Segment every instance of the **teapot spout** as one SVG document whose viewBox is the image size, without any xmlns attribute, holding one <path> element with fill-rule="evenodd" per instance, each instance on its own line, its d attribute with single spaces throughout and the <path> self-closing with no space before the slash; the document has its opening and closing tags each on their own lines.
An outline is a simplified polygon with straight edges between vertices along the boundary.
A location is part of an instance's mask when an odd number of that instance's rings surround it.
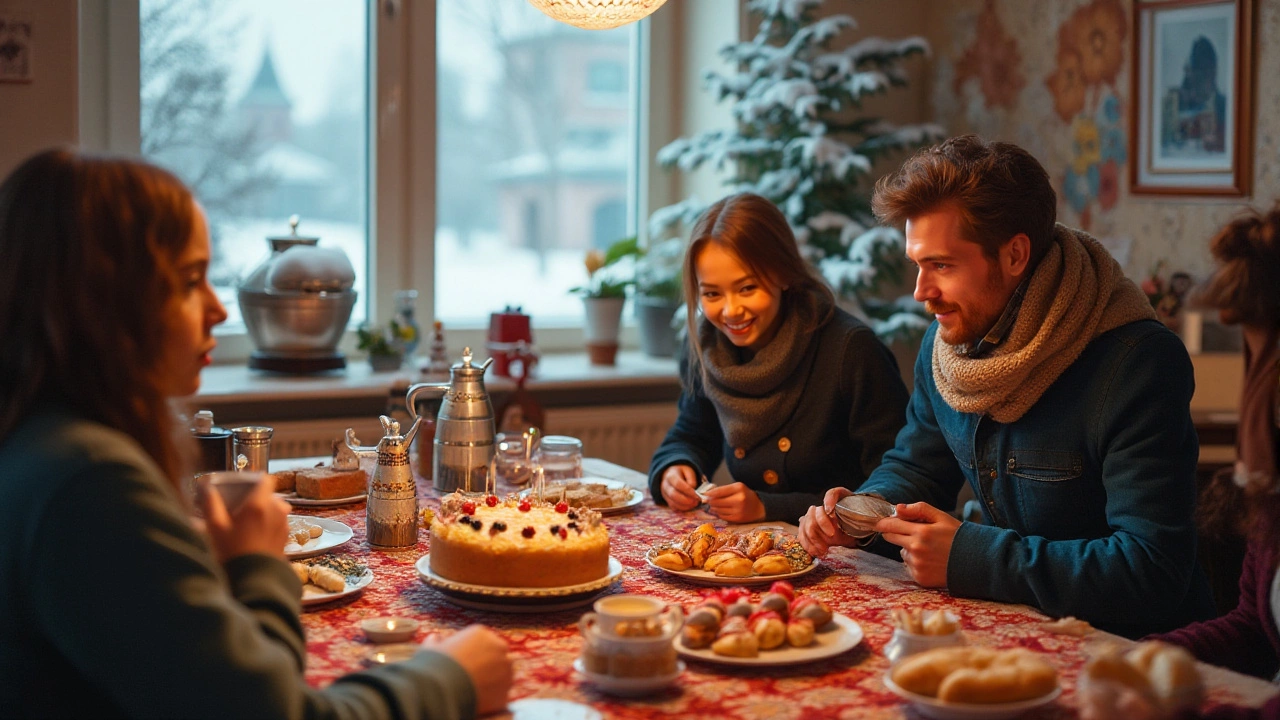
<svg viewBox="0 0 1280 720">
<path fill-rule="evenodd" d="M 412 421 L 409 429 L 403 436 L 403 442 L 405 446 L 409 446 L 412 443 L 415 436 L 421 425 L 423 417 L 415 417 Z"/>
<path fill-rule="evenodd" d="M 487 370 L 490 365 L 494 362 L 495 356 L 490 355 L 480 366 L 480 368 L 482 373 Z"/>
</svg>

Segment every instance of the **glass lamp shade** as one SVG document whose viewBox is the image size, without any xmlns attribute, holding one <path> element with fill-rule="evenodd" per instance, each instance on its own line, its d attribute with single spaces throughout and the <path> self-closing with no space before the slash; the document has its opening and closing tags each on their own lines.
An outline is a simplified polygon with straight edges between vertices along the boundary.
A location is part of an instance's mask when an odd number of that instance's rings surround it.
<svg viewBox="0 0 1280 720">
<path fill-rule="evenodd" d="M 529 0 L 530 4 L 555 20 L 588 30 L 603 30 L 618 27 L 644 18 L 662 6 L 666 0 Z"/>
</svg>

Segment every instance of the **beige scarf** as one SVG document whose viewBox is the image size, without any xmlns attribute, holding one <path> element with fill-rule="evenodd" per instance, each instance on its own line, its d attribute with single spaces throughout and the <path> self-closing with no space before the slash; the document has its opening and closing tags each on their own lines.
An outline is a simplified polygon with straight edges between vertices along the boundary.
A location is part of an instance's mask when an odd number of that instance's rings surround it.
<svg viewBox="0 0 1280 720">
<path fill-rule="evenodd" d="M 999 423 L 1015 422 L 1031 408 L 1054 381 L 1077 359 L 1091 340 L 1101 334 L 1130 322 L 1156 317 L 1146 295 L 1123 274 L 1123 270 L 1104 247 L 1086 233 L 1057 224 L 1052 245 L 1033 274 L 1018 317 L 1005 342 L 984 358 L 967 358 L 955 347 L 936 339 L 932 359 L 934 380 L 943 398 L 955 411 L 989 415 Z"/>
</svg>

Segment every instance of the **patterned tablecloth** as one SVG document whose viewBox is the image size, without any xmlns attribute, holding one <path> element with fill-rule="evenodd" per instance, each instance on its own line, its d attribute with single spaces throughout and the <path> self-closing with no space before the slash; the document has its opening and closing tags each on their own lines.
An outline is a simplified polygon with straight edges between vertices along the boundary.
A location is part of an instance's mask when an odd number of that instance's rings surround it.
<svg viewBox="0 0 1280 720">
<path fill-rule="evenodd" d="M 376 616 L 408 616 L 422 620 L 418 641 L 430 633 L 482 622 L 497 629 L 508 640 L 516 665 L 512 699 L 531 697 L 564 699 L 592 706 L 608 718 L 680 717 L 755 718 L 898 718 L 915 716 L 881 682 L 889 664 L 881 653 L 893 630 L 886 614 L 893 607 L 948 609 L 959 615 L 969 643 L 1005 648 L 1019 646 L 1044 653 L 1061 675 L 1064 691 L 1057 701 L 1026 715 L 1030 718 L 1074 718 L 1076 676 L 1091 651 L 1103 642 L 1126 642 L 1100 631 L 1083 638 L 1049 633 L 1040 626 L 1048 618 L 1030 607 L 955 598 L 942 591 L 921 588 L 909 579 L 902 564 L 867 553 L 836 548 L 815 571 L 794 581 L 797 591 L 822 598 L 836 611 L 857 620 L 866 635 L 860 646 L 840 656 L 799 666 L 746 668 L 691 661 L 674 686 L 642 699 L 615 698 L 598 691 L 571 668 L 583 645 L 576 625 L 583 608 L 536 614 L 479 611 L 460 607 L 418 578 L 413 563 L 428 550 L 425 528 L 415 549 L 396 552 L 372 551 L 365 541 L 365 508 L 362 504 L 337 508 L 296 508 L 293 512 L 333 518 L 353 528 L 355 539 L 338 550 L 360 557 L 376 574 L 371 585 L 355 598 L 307 609 L 302 618 L 308 636 L 308 682 L 319 687 L 346 673 L 365 667 L 374 646 L 365 640 L 358 622 Z M 679 513 L 652 504 L 647 496 L 634 512 L 605 518 L 611 534 L 611 554 L 625 567 L 621 579 L 608 592 L 642 593 L 690 606 L 705 588 L 687 584 L 646 565 L 646 549 L 691 530 L 709 518 L 697 512 Z M 1201 665 L 1210 686 L 1209 701 L 1258 705 L 1276 691 L 1269 683 Z M 637 472 L 589 459 L 588 472 L 622 479 L 642 488 L 645 479 Z M 439 503 L 428 482 L 420 482 L 423 505 L 434 507 Z"/>
</svg>

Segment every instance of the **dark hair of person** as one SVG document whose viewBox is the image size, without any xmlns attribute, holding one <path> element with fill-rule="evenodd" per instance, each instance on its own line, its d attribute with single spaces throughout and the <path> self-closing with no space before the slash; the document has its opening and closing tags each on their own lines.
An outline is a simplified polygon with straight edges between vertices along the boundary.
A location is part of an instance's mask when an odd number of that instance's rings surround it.
<svg viewBox="0 0 1280 720">
<path fill-rule="evenodd" d="M 1252 209 L 1230 222 L 1216 233 L 1210 242 L 1210 249 L 1216 263 L 1216 270 L 1194 295 L 1197 302 L 1219 310 L 1225 320 L 1274 331 L 1280 326 L 1280 248 L 1280 200 L 1267 214 Z M 1273 546 L 1280 547 L 1280 498 L 1275 487 L 1241 488 L 1233 482 L 1233 468 L 1227 468 L 1206 485 L 1199 497 L 1197 516 L 1201 532 L 1214 538 L 1255 533 Z"/>
<path fill-rule="evenodd" d="M 880 179 L 876 184 L 872 204 L 873 213 L 883 224 L 896 225 L 932 212 L 952 208 L 959 212 L 965 238 L 980 245 L 988 257 L 997 258 L 999 248 L 1015 235 L 1025 233 L 1030 239 L 1032 268 L 1044 256 L 1053 241 L 1057 200 L 1048 175 L 1042 165 L 1027 151 L 1011 143 L 986 141 L 975 135 L 963 135 L 921 150 L 906 161 L 899 170 Z"/>
<path fill-rule="evenodd" d="M 699 372 L 700 356 L 698 351 L 697 312 L 701 298 L 695 262 L 704 247 L 713 243 L 730 252 L 755 276 L 774 290 L 782 288 L 781 295 L 783 303 L 813 299 L 819 311 L 813 319 L 813 327 L 803 329 L 809 333 L 826 323 L 834 313 L 834 295 L 827 284 L 801 256 L 794 234 L 785 216 L 774 203 L 757 194 L 741 193 L 720 199 L 705 210 L 693 227 L 684 257 L 683 275 L 684 293 L 688 316 L 689 367 L 691 376 Z"/>
<path fill-rule="evenodd" d="M 137 160 L 87 156 L 70 149 L 52 149 L 25 160 L 0 186 L 0 339 L 0 443 L 26 419 L 46 408 L 62 408 L 120 431 L 136 440 L 175 484 L 187 460 L 172 408 L 160 390 L 153 363 L 165 345 L 166 308 L 179 283 L 176 264 L 200 223 L 190 191 L 171 173 Z"/>
</svg>

